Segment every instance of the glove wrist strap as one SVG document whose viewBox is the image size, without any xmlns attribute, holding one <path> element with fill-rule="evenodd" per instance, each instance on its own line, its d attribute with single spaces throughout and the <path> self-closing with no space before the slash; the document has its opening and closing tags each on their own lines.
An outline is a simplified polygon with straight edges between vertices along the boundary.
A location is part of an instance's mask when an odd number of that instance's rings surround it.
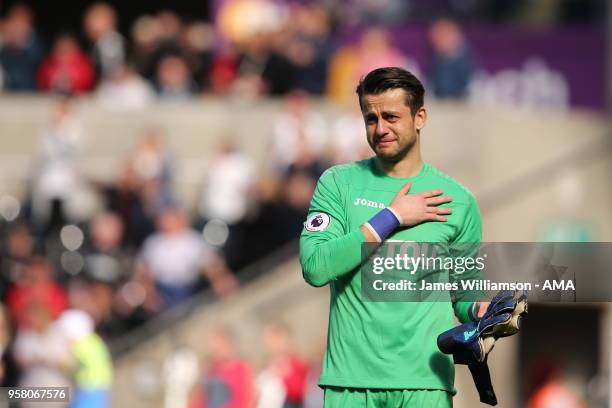
<svg viewBox="0 0 612 408">
<path fill-rule="evenodd" d="M 480 320 L 478 316 L 480 309 L 480 303 L 478 302 L 473 302 L 471 306 L 468 310 L 468 316 L 470 320 L 476 322 Z"/>
</svg>

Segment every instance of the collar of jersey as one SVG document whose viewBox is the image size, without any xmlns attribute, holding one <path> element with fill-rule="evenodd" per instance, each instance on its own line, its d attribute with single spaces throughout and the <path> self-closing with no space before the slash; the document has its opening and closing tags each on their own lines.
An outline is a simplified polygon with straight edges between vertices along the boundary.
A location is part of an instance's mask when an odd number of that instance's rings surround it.
<svg viewBox="0 0 612 408">
<path fill-rule="evenodd" d="M 397 181 L 403 182 L 414 181 L 422 177 L 429 171 L 430 167 L 428 163 L 424 162 L 418 174 L 414 176 L 410 177 L 396 177 L 390 176 L 382 171 L 376 164 L 376 156 L 372 156 L 370 164 L 374 174 L 378 177 L 380 177 L 386 180 Z"/>
</svg>

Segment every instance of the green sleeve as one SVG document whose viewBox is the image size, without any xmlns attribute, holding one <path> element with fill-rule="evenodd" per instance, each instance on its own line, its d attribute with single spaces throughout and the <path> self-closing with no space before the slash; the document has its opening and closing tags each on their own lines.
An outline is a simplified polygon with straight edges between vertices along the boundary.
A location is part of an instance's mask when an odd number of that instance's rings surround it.
<svg viewBox="0 0 612 408">
<path fill-rule="evenodd" d="M 361 245 L 365 242 L 365 238 L 359 227 L 350 231 L 343 199 L 343 184 L 338 183 L 338 173 L 332 168 L 324 173 L 319 180 L 313 196 L 308 214 L 307 221 L 318 214 L 322 214 L 329 222 L 325 228 L 317 230 L 310 230 L 306 227 L 306 223 L 300 238 L 300 260 L 304 278 L 310 285 L 319 287 L 350 272 L 361 264 Z"/>
<path fill-rule="evenodd" d="M 479 253 L 480 245 L 482 238 L 482 227 L 481 216 L 475 199 L 470 195 L 464 214 L 462 223 L 457 235 L 452 244 L 454 250 L 453 257 L 465 257 L 476 258 Z M 475 293 L 461 290 L 456 290 L 451 293 L 453 301 L 453 308 L 456 316 L 463 324 L 474 319 L 471 313 Z M 452 273 L 452 279 L 480 279 L 480 270 L 476 268 L 472 268 L 467 270 L 460 275 Z"/>
</svg>

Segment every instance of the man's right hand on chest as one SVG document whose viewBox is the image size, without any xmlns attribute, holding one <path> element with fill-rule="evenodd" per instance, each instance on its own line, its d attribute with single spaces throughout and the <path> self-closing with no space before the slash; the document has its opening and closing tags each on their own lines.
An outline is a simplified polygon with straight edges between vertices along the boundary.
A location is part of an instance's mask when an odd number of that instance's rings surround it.
<svg viewBox="0 0 612 408">
<path fill-rule="evenodd" d="M 439 207 L 440 205 L 451 202 L 452 198 L 448 196 L 442 196 L 443 191 L 438 189 L 414 194 L 407 194 L 413 184 L 409 182 L 402 187 L 388 207 L 380 211 L 366 223 L 361 228 L 368 242 L 375 242 L 382 243 L 398 226 L 412 226 L 429 221 L 435 221 L 442 222 L 447 221 L 446 215 L 452 214 L 452 209 Z"/>
</svg>

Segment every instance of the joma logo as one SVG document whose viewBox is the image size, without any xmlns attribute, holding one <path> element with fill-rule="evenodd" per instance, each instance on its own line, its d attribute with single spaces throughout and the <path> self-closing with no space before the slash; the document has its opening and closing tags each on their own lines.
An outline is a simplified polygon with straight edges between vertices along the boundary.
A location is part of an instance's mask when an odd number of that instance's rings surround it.
<svg viewBox="0 0 612 408">
<path fill-rule="evenodd" d="M 355 207 L 356 206 L 364 206 L 376 208 L 385 208 L 385 207 L 384 203 L 374 202 L 376 201 L 369 200 L 362 198 L 356 198 L 354 202 Z"/>
</svg>

